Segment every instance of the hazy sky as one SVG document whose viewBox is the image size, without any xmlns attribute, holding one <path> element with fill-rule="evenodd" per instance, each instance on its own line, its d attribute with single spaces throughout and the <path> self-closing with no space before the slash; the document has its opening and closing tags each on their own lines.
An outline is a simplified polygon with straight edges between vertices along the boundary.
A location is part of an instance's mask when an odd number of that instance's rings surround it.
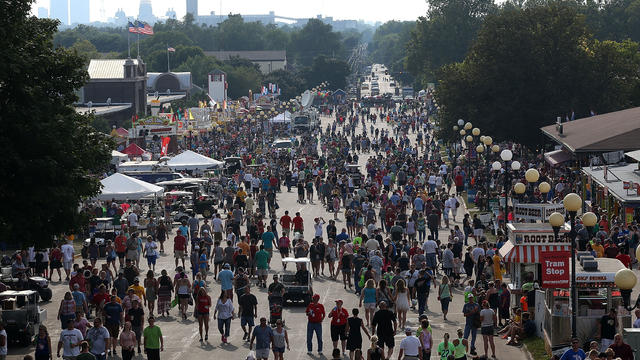
<svg viewBox="0 0 640 360">
<path fill-rule="evenodd" d="M 427 6 L 425 0 L 398 0 L 394 1 L 384 0 L 275 0 L 268 1 L 262 0 L 199 0 L 199 14 L 204 15 L 214 11 L 218 14 L 238 13 L 251 14 L 265 14 L 272 10 L 278 15 L 299 18 L 314 17 L 319 14 L 326 16 L 332 16 L 336 19 L 362 19 L 368 21 L 413 20 L 426 13 Z M 91 21 L 104 21 L 108 17 L 113 17 L 117 8 L 123 8 L 127 16 L 136 16 L 138 12 L 139 0 L 84 0 L 91 2 Z M 163 17 L 168 8 L 174 8 L 179 18 L 185 15 L 186 9 L 186 0 L 152 0 L 154 15 Z M 50 0 L 37 0 L 33 8 L 35 14 L 38 7 L 49 7 Z M 104 7 L 105 18 L 101 18 L 100 7 Z"/>
</svg>

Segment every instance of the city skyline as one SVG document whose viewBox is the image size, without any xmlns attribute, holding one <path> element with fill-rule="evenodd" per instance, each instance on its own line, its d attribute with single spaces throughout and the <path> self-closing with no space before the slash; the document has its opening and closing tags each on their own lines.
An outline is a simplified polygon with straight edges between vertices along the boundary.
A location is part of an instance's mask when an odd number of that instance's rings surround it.
<svg viewBox="0 0 640 360">
<path fill-rule="evenodd" d="M 426 13 L 427 7 L 425 0 L 405 0 L 402 7 L 389 7 L 387 2 L 380 0 L 354 0 L 349 2 L 334 0 L 322 0 L 301 6 L 298 1 L 288 0 L 281 0 L 277 2 L 265 2 L 253 0 L 236 0 L 232 1 L 224 0 L 200 0 L 198 6 L 200 15 L 209 15 L 212 11 L 219 15 L 226 15 L 230 13 L 250 14 L 266 14 L 270 11 L 274 11 L 277 15 L 295 18 L 311 18 L 320 15 L 340 20 L 345 19 L 362 20 L 370 22 L 396 20 L 413 20 Z M 137 17 L 140 4 L 139 0 L 130 1 L 120 0 L 105 1 L 97 0 L 84 0 L 90 3 L 90 22 L 104 22 L 113 17 L 118 8 L 122 8 L 128 17 Z M 174 9 L 178 18 L 182 18 L 186 12 L 186 0 L 152 0 L 153 14 L 157 17 L 163 18 L 168 9 Z M 46 7 L 51 15 L 50 0 L 38 0 L 33 4 L 32 11 L 36 15 L 39 7 Z M 104 13 L 100 11 L 104 6 Z"/>
</svg>

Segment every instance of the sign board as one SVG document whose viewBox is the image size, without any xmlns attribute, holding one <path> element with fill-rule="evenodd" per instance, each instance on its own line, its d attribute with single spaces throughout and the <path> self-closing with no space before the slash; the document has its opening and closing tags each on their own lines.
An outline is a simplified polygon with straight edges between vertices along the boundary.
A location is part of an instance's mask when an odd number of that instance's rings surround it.
<svg viewBox="0 0 640 360">
<path fill-rule="evenodd" d="M 514 237 L 516 245 L 530 245 L 553 244 L 560 244 L 567 243 L 566 235 L 567 231 L 561 231 L 556 242 L 555 234 L 551 231 L 549 232 L 516 232 Z"/>
<path fill-rule="evenodd" d="M 516 219 L 535 220 L 546 221 L 553 212 L 558 212 L 564 215 L 565 211 L 563 204 L 516 204 L 514 207 L 514 215 Z"/>
<path fill-rule="evenodd" d="M 591 273 L 584 272 L 580 273 L 576 273 L 576 282 L 583 285 L 590 284 L 595 286 L 603 283 L 607 283 L 610 285 L 615 282 L 615 272 L 601 272 Z"/>
<path fill-rule="evenodd" d="M 542 267 L 541 288 L 566 288 L 570 287 L 570 275 L 569 277 L 570 269 L 570 257 L 571 253 L 568 251 L 541 251 L 541 265 Z"/>
</svg>

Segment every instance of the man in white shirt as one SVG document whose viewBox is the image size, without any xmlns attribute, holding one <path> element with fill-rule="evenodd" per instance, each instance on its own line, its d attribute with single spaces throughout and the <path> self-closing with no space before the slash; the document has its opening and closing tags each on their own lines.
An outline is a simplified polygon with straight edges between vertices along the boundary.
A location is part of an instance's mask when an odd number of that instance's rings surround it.
<svg viewBox="0 0 640 360">
<path fill-rule="evenodd" d="M 215 218 L 213 218 L 211 222 L 212 226 L 212 230 L 214 238 L 214 241 L 222 241 L 223 226 L 223 222 L 221 219 L 220 214 L 216 213 Z"/>
<path fill-rule="evenodd" d="M 440 167 L 439 174 L 443 176 L 446 176 L 447 174 L 447 165 L 443 163 L 443 164 L 440 165 Z"/>
<path fill-rule="evenodd" d="M 80 330 L 74 328 L 74 320 L 68 320 L 66 329 L 62 330 L 58 344 L 57 351 L 57 356 L 60 357 L 60 350 L 63 349 L 63 353 L 62 358 L 65 360 L 71 360 L 76 358 L 80 353 L 80 344 L 84 339 L 82 334 Z"/>
<path fill-rule="evenodd" d="M 63 267 L 65 271 L 66 275 L 66 279 L 68 282 L 71 269 L 73 264 L 74 254 L 74 250 L 73 246 L 70 241 L 61 246 L 62 257 L 63 263 Z"/>
<path fill-rule="evenodd" d="M 405 331 L 406 337 L 401 341 L 400 345 L 400 349 L 398 357 L 398 360 L 403 360 L 401 359 L 410 360 L 423 360 L 422 355 L 422 347 L 420 341 L 417 337 L 412 335 L 412 330 L 410 327 L 406 327 Z"/>
<path fill-rule="evenodd" d="M 425 255 L 426 261 L 427 266 L 433 270 L 435 270 L 437 265 L 437 249 L 438 245 L 430 236 L 425 242 L 422 247 Z"/>
<path fill-rule="evenodd" d="M 138 225 L 138 215 L 134 212 L 133 211 L 128 215 L 127 219 L 129 223 L 130 231 L 132 233 L 136 231 L 137 231 Z"/>
</svg>

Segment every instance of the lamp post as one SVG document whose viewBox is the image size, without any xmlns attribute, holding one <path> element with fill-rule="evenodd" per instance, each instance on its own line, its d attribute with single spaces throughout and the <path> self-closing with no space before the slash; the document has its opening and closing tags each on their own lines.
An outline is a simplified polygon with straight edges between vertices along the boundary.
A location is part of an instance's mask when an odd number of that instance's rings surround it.
<svg viewBox="0 0 640 360">
<path fill-rule="evenodd" d="M 489 201 L 489 194 L 490 188 L 489 190 L 490 184 L 491 174 L 489 166 L 489 162 L 491 161 L 490 156 L 499 150 L 499 147 L 492 147 L 493 139 L 489 136 L 485 136 L 480 139 L 484 145 L 484 149 L 486 150 L 485 154 L 485 158 L 486 178 L 486 210 L 490 212 Z"/>
<path fill-rule="evenodd" d="M 500 158 L 504 161 L 504 164 L 503 189 L 505 193 L 505 199 L 504 212 L 505 216 L 504 227 L 504 234 L 506 237 L 507 229 L 506 225 L 508 220 L 508 206 L 509 192 L 511 188 L 512 179 L 512 175 L 511 171 L 520 171 L 520 164 L 517 160 L 512 162 L 513 153 L 508 149 L 504 149 L 500 154 Z"/>
<path fill-rule="evenodd" d="M 637 278 L 633 271 L 629 269 L 625 268 L 617 271 L 614 278 L 615 285 L 620 289 L 623 301 L 624 307 L 629 311 L 633 311 L 635 308 L 640 307 L 640 294 L 638 297 L 633 307 L 630 306 L 630 298 L 633 287 L 637 284 Z M 640 247 L 638 247 L 636 251 L 637 254 L 640 253 Z"/>
<path fill-rule="evenodd" d="M 570 228 L 569 237 L 571 248 L 571 312 L 572 310 L 571 320 L 572 338 L 575 338 L 577 332 L 576 325 L 577 301 L 576 278 L 576 248 L 575 241 L 577 234 L 575 227 L 575 220 L 577 212 L 582 207 L 582 199 L 577 193 L 568 193 L 563 200 L 563 205 L 566 211 L 568 212 L 570 220 Z"/>
<path fill-rule="evenodd" d="M 531 185 L 532 196 L 535 188 L 535 184 L 539 179 L 540 175 L 537 169 L 533 168 L 529 168 L 525 173 L 525 178 L 527 181 L 527 183 Z"/>
<path fill-rule="evenodd" d="M 551 188 L 550 184 L 546 182 L 541 182 L 538 186 L 538 187 L 540 191 L 543 196 L 542 203 L 546 202 L 546 199 L 547 195 Z"/>
</svg>

